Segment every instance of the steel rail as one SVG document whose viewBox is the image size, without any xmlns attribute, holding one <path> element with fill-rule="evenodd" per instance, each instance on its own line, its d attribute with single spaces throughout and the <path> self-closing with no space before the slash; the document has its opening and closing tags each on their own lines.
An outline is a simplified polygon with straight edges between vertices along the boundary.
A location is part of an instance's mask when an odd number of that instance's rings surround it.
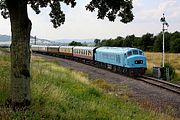
<svg viewBox="0 0 180 120">
<path fill-rule="evenodd" d="M 165 89 L 174 93 L 176 93 L 180 95 L 180 86 L 169 82 L 165 81 L 150 77 L 144 76 L 140 77 L 135 79 L 138 80 L 140 80 L 144 82 L 148 83 L 155 86 Z"/>
</svg>

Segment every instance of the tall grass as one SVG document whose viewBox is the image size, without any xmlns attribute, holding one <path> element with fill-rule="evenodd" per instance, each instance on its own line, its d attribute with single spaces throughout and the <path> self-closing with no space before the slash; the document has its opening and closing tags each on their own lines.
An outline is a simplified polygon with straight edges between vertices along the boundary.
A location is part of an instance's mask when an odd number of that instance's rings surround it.
<svg viewBox="0 0 180 120">
<path fill-rule="evenodd" d="M 32 93 L 34 98 L 34 102 L 35 110 L 36 115 L 40 115 L 46 118 L 51 118 L 51 117 L 55 118 L 68 119 L 122 119 L 127 118 L 125 119 L 135 118 L 140 116 L 143 118 L 147 116 L 143 115 L 140 115 L 141 110 L 135 105 L 131 102 L 126 99 L 118 99 L 112 95 L 106 94 L 101 90 L 92 85 L 88 80 L 83 73 L 79 73 L 59 66 L 55 63 L 45 61 L 44 59 L 41 59 L 36 62 L 33 62 L 32 72 L 33 77 L 32 80 L 32 85 L 34 89 L 32 89 Z M 41 68 L 38 71 L 37 68 Z M 40 109 L 41 110 L 37 110 L 37 108 Z M 40 116 L 36 116 L 37 118 Z"/>
<path fill-rule="evenodd" d="M 6 97 L 9 93 L 9 87 L 10 75 L 10 71 L 9 73 L 10 69 L 10 56 L 0 51 L 0 92 L 1 90 L 0 97 L 0 104 L 4 104 L 6 99 Z"/>
<path fill-rule="evenodd" d="M 148 66 L 147 74 L 152 74 L 153 66 L 160 67 L 162 64 L 162 53 L 152 52 L 146 52 L 145 54 L 147 58 L 147 66 L 148 64 L 147 68 Z M 168 63 L 172 65 L 175 69 L 176 75 L 174 80 L 177 81 L 179 81 L 180 83 L 180 53 L 166 53 L 165 56 L 165 63 Z"/>
<path fill-rule="evenodd" d="M 58 62 L 49 61 L 43 58 L 37 57 L 32 57 L 31 72 L 32 77 L 31 79 L 32 101 L 32 105 L 28 109 L 20 111 L 14 111 L 10 108 L 0 107 L 0 119 L 34 119 L 38 120 L 43 119 L 50 119 L 57 120 L 61 119 L 74 120 L 110 120 L 108 119 L 117 120 L 141 120 L 172 119 L 171 117 L 150 111 L 145 111 L 136 103 L 131 100 L 126 93 L 127 87 L 119 87 L 111 85 L 102 80 L 89 81 L 86 74 L 68 69 L 60 66 Z M 1 80 L 0 88 L 0 99 L 4 99 L 8 97 L 9 74 L 9 67 L 10 65 L 9 56 L 0 54 L 0 58 L 1 70 L 0 74 Z M 118 94 L 115 92 L 118 87 L 119 91 Z M 3 103 L 3 101 L 0 102 Z"/>
</svg>

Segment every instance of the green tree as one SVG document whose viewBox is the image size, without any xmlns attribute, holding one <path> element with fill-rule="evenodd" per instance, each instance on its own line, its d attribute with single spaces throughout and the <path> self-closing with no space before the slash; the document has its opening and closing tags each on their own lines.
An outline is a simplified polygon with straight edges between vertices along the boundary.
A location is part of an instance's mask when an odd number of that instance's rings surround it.
<svg viewBox="0 0 180 120">
<path fill-rule="evenodd" d="M 113 39 L 110 39 L 106 41 L 106 45 L 104 46 L 108 46 L 113 47 L 113 41 L 114 43 Z"/>
<path fill-rule="evenodd" d="M 180 52 L 179 48 L 180 50 L 180 41 L 179 43 L 180 36 L 180 32 L 177 31 L 175 32 L 171 35 L 170 42 L 170 51 L 172 52 L 176 52 L 176 53 Z"/>
<path fill-rule="evenodd" d="M 123 44 L 124 47 L 133 47 L 134 39 L 135 39 L 135 35 L 129 35 L 128 37 L 127 35 L 124 41 Z"/>
<path fill-rule="evenodd" d="M 154 35 L 150 33 L 148 33 L 142 36 L 142 38 L 141 43 L 142 41 L 142 49 L 145 51 L 149 51 L 153 49 L 154 37 Z"/>
<path fill-rule="evenodd" d="M 175 38 L 180 38 L 180 32 L 176 31 L 177 32 L 172 33 L 170 40 L 171 38 L 171 41 L 177 39 Z"/>
<path fill-rule="evenodd" d="M 136 37 L 134 38 L 133 47 L 135 47 L 141 49 L 141 45 L 140 47 L 141 41 L 141 37 Z"/>
<path fill-rule="evenodd" d="M 82 46 L 84 45 L 80 42 L 73 41 L 69 43 L 69 46 Z"/>
<path fill-rule="evenodd" d="M 170 50 L 171 52 L 180 53 L 180 38 L 176 38 L 176 39 L 170 42 Z"/>
<path fill-rule="evenodd" d="M 165 52 L 169 52 L 170 50 L 170 42 L 171 36 L 172 34 L 168 32 L 165 32 L 165 42 L 164 40 L 165 44 Z"/>
<path fill-rule="evenodd" d="M 154 43 L 153 50 L 157 52 L 161 52 L 162 50 L 163 36 L 162 32 L 160 33 L 156 36 L 154 38 Z M 165 46 L 165 52 L 171 51 L 170 50 L 170 44 L 171 34 L 167 32 L 165 32 L 165 37 L 164 41 L 165 43 L 164 48 Z"/>
<path fill-rule="evenodd" d="M 40 13 L 40 8 L 50 7 L 51 11 L 49 15 L 54 26 L 56 28 L 62 25 L 65 21 L 65 15 L 61 9 L 61 3 L 64 3 L 68 5 L 71 5 L 73 8 L 76 4 L 75 0 L 0 0 L 0 5 L 1 15 L 5 18 L 6 18 L 10 17 L 11 27 L 12 38 L 11 51 L 11 90 L 10 92 L 11 94 L 9 98 L 10 103 L 14 106 L 25 106 L 30 105 L 31 101 L 30 88 L 30 36 L 31 28 L 32 24 L 28 16 L 27 5 L 29 4 L 34 11 L 38 14 Z M 98 15 L 97 15 L 99 19 L 104 19 L 106 16 L 110 21 L 114 21 L 117 17 L 121 18 L 120 21 L 124 23 L 125 23 L 129 22 L 133 20 L 132 8 L 132 0 L 92 0 L 86 7 L 86 9 L 91 11 L 92 12 L 96 10 L 97 8 L 98 12 Z"/>
<path fill-rule="evenodd" d="M 122 47 L 123 45 L 124 38 L 120 36 L 118 36 L 115 40 L 114 46 L 118 47 Z"/>
<path fill-rule="evenodd" d="M 101 41 L 99 40 L 101 39 L 96 39 L 94 40 L 95 46 L 99 46 Z"/>
<path fill-rule="evenodd" d="M 162 50 L 162 33 L 159 33 L 155 38 L 153 49 L 153 51 L 157 52 L 161 52 Z"/>
<path fill-rule="evenodd" d="M 108 40 L 105 39 L 100 42 L 100 46 L 106 46 L 106 41 Z"/>
<path fill-rule="evenodd" d="M 99 44 L 100 46 L 104 46 L 117 47 L 122 47 L 123 45 L 124 38 L 119 36 L 115 39 L 106 39 L 102 40 Z"/>
</svg>

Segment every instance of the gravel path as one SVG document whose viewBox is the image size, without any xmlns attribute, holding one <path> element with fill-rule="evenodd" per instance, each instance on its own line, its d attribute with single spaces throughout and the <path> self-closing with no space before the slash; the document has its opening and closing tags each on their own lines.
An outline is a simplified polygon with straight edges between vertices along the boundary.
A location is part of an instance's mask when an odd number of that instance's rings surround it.
<svg viewBox="0 0 180 120">
<path fill-rule="evenodd" d="M 55 59 L 60 62 L 61 65 L 69 68 L 75 70 L 83 72 L 88 74 L 91 80 L 92 79 L 102 79 L 107 81 L 108 82 L 119 85 L 124 85 L 128 87 L 128 89 L 132 92 L 131 97 L 137 101 L 142 106 L 149 109 L 149 107 L 154 110 L 157 110 L 177 117 L 180 118 L 180 95 L 168 91 L 154 86 L 149 85 L 149 84 L 126 77 L 112 72 L 94 67 L 80 63 L 64 59 L 53 57 L 48 56 L 49 59 Z"/>
</svg>

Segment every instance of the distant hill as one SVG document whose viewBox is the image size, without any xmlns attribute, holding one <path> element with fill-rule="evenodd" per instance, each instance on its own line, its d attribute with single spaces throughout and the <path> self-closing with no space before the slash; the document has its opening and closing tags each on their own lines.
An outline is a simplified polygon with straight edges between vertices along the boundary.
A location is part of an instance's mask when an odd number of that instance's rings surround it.
<svg viewBox="0 0 180 120">
<path fill-rule="evenodd" d="M 44 45 L 59 45 L 63 44 L 57 41 L 55 41 L 44 39 L 38 38 L 34 39 L 36 38 L 31 36 L 30 40 L 30 44 Z"/>
<path fill-rule="evenodd" d="M 10 42 L 11 41 L 11 37 L 7 35 L 1 35 L 0 33 L 0 42 Z"/>
<path fill-rule="evenodd" d="M 36 43 L 38 45 L 59 45 L 63 44 L 57 41 L 53 41 L 45 39 L 36 38 L 36 42 L 35 43 L 35 38 L 31 36 L 30 41 L 30 43 L 31 45 Z M 11 42 L 11 36 L 5 35 L 1 35 L 0 33 L 0 46 L 10 46 Z"/>
<path fill-rule="evenodd" d="M 73 41 L 84 43 L 90 44 L 88 43 L 94 43 L 94 39 L 66 39 L 54 40 L 50 40 L 38 38 L 37 37 L 35 41 L 35 37 L 31 36 L 30 41 L 31 46 L 32 44 L 43 45 L 69 45 L 67 44 Z M 10 46 L 11 42 L 11 36 L 5 35 L 1 35 L 0 33 L 0 46 Z"/>
<path fill-rule="evenodd" d="M 1 35 L 0 33 L 0 46 L 9 47 L 11 42 L 11 37 L 7 35 Z"/>
</svg>

